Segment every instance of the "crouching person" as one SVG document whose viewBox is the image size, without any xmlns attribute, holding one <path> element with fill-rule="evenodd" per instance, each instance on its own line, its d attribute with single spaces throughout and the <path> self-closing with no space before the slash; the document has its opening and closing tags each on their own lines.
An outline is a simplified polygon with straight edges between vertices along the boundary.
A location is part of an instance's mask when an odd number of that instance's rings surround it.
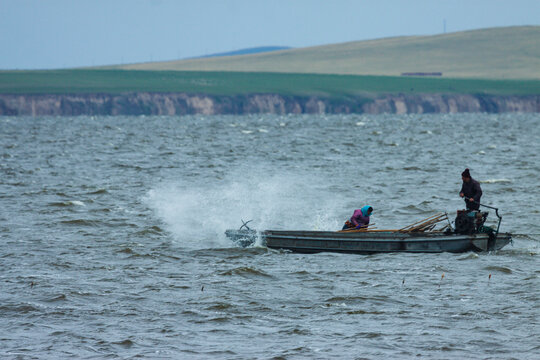
<svg viewBox="0 0 540 360">
<path fill-rule="evenodd" d="M 367 229 L 370 221 L 370 217 L 373 211 L 373 207 L 367 205 L 359 209 L 355 210 L 353 214 L 350 219 L 346 221 L 342 229 L 342 230 L 357 229 Z"/>
</svg>

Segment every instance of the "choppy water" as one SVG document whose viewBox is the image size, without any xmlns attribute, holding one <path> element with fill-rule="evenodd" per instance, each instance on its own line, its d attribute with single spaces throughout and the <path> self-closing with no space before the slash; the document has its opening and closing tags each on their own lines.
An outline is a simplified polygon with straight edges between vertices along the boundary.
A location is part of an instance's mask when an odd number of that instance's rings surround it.
<svg viewBox="0 0 540 360">
<path fill-rule="evenodd" d="M 335 358 L 540 359 L 540 306 L 539 115 L 475 115 L 355 116 L 287 116 L 0 118 L 0 357 L 9 359 L 104 358 L 284 359 Z M 466 166 L 483 185 L 483 202 L 500 207 L 503 216 L 502 231 L 516 233 L 513 244 L 496 253 L 436 254 L 382 254 L 367 256 L 336 254 L 302 255 L 259 248 L 234 248 L 223 235 L 224 229 L 238 227 L 242 218 L 257 228 L 338 230 L 354 208 L 370 203 L 375 209 L 373 220 L 379 229 L 400 227 L 440 211 L 454 212 L 464 206 L 457 194 L 461 184 L 460 173 Z"/>
</svg>

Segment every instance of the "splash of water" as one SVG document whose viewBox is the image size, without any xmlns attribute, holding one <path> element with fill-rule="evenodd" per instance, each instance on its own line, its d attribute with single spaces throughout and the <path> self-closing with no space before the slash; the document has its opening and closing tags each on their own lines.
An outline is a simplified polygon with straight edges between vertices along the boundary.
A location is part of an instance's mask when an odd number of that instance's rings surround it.
<svg viewBox="0 0 540 360">
<path fill-rule="evenodd" d="M 328 179 L 310 177 L 300 173 L 292 173 L 270 174 L 266 171 L 251 169 L 239 169 L 222 180 L 217 180 L 202 184 L 196 184 L 186 180 L 159 184 L 147 193 L 145 200 L 175 239 L 188 247 L 233 246 L 224 236 L 225 229 L 237 228 L 242 225 L 241 220 L 254 220 L 248 225 L 258 230 L 273 229 L 338 230 L 351 209 L 345 207 L 346 201 L 343 195 L 327 189 Z"/>
</svg>

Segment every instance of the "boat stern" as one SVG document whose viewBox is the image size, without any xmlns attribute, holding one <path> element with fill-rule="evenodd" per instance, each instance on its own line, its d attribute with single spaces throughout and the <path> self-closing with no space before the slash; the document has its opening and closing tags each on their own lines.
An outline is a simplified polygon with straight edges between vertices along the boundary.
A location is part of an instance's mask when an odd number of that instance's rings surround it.
<svg viewBox="0 0 540 360">
<path fill-rule="evenodd" d="M 512 241 L 511 234 L 507 233 L 502 233 L 491 239 L 489 236 L 474 237 L 471 241 L 472 245 L 476 251 L 487 251 L 500 250 L 505 246 Z"/>
</svg>

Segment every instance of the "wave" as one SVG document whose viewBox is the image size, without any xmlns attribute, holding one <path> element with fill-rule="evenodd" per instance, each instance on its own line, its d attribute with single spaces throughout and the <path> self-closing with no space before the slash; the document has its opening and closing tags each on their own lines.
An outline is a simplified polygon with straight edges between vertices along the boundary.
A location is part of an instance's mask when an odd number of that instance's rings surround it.
<svg viewBox="0 0 540 360">
<path fill-rule="evenodd" d="M 98 227 L 101 223 L 100 221 L 81 219 L 71 219 L 73 220 L 68 220 L 60 221 L 61 224 L 65 225 L 78 226 Z"/>
<path fill-rule="evenodd" d="M 163 233 L 163 231 L 159 226 L 155 226 L 155 225 L 140 231 L 135 234 L 142 235 L 158 235 Z"/>
<path fill-rule="evenodd" d="M 25 314 L 33 312 L 38 312 L 42 310 L 38 307 L 32 304 L 26 303 L 21 303 L 19 304 L 12 304 L 0 305 L 0 312 L 5 315 L 10 313 L 19 314 Z"/>
<path fill-rule="evenodd" d="M 42 301 L 51 303 L 54 302 L 63 301 L 67 300 L 67 296 L 64 294 L 59 294 L 51 298 L 43 299 Z"/>
<path fill-rule="evenodd" d="M 220 275 L 228 276 L 239 275 L 237 276 L 250 277 L 269 277 L 271 278 L 274 277 L 268 274 L 263 271 L 255 269 L 256 268 L 246 267 L 240 267 L 221 272 Z"/>
<path fill-rule="evenodd" d="M 54 207 L 62 207 L 81 206 L 86 206 L 83 201 L 73 200 L 73 201 L 55 202 L 50 203 L 47 205 Z"/>
<path fill-rule="evenodd" d="M 486 270 L 490 271 L 494 271 L 501 272 L 506 274 L 510 274 L 513 272 L 509 267 L 491 265 L 484 268 Z"/>
<path fill-rule="evenodd" d="M 97 195 L 102 194 L 106 194 L 109 192 L 105 189 L 100 189 L 93 191 L 87 193 L 90 195 Z"/>
<path fill-rule="evenodd" d="M 490 179 L 478 181 L 481 183 L 489 184 L 498 183 L 510 183 L 513 181 L 509 179 L 501 178 L 503 179 Z"/>
</svg>

